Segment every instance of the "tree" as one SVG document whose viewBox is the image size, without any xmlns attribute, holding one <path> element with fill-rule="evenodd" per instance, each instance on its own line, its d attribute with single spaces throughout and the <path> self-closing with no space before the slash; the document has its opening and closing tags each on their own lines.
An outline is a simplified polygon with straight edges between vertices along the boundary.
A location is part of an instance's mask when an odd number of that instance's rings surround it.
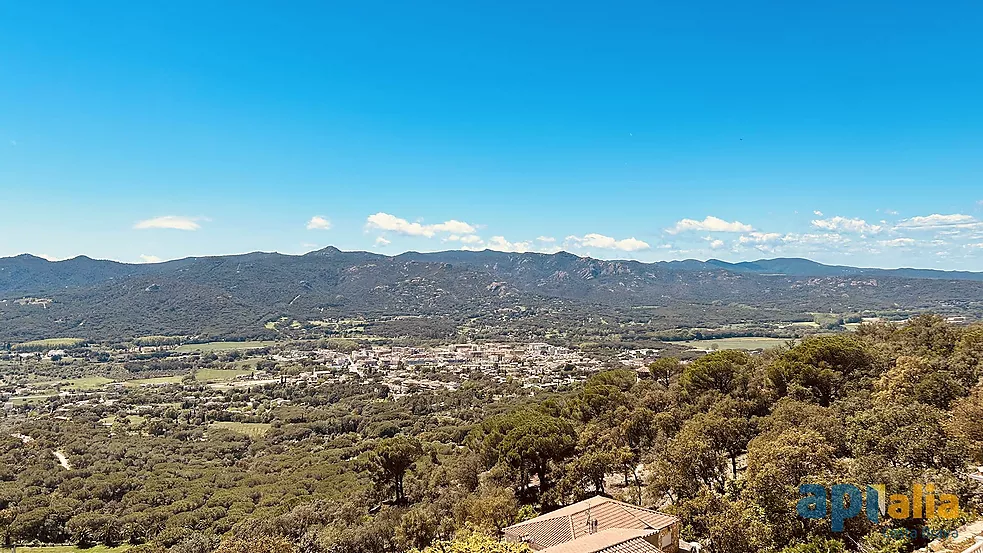
<svg viewBox="0 0 983 553">
<path fill-rule="evenodd" d="M 765 435 L 776 436 L 788 430 L 797 429 L 807 429 L 822 435 L 827 444 L 831 446 L 836 456 L 844 456 L 848 453 L 847 448 L 847 430 L 841 414 L 836 412 L 831 408 L 820 406 L 814 403 L 796 401 L 791 398 L 784 398 L 776 403 L 770 415 L 757 419 L 759 435 Z"/>
<path fill-rule="evenodd" d="M 468 523 L 480 531 L 495 535 L 500 535 L 502 529 L 519 521 L 520 506 L 513 489 L 490 485 L 481 487 L 477 495 L 473 495 L 458 504 L 457 517 L 460 522 L 459 527 L 465 527 Z"/>
<path fill-rule="evenodd" d="M 123 530 L 115 516 L 92 512 L 87 512 L 76 515 L 68 522 L 67 529 L 72 538 L 73 542 L 83 547 L 101 543 L 111 547 L 121 543 Z"/>
<path fill-rule="evenodd" d="M 396 538 L 407 547 L 425 547 L 438 538 L 446 538 L 453 534 L 454 526 L 454 519 L 443 515 L 433 503 L 417 504 L 405 513 L 400 519 L 396 532 Z"/>
<path fill-rule="evenodd" d="M 945 469 L 955 472 L 962 469 L 966 461 L 966 444 L 959 440 L 948 440 L 944 428 L 944 423 L 948 417 L 944 411 L 924 404 L 915 403 L 882 405 L 860 412 L 850 420 L 850 442 L 854 458 L 869 457 L 878 459 L 886 467 L 900 467 L 914 469 Z"/>
<path fill-rule="evenodd" d="M 620 421 L 615 429 L 619 440 L 629 447 L 635 454 L 640 454 L 642 449 L 648 447 L 655 441 L 659 434 L 659 429 L 657 425 L 657 414 L 647 407 L 636 407 L 629 412 L 616 413 L 616 420 Z"/>
<path fill-rule="evenodd" d="M 388 487 L 393 490 L 395 504 L 405 504 L 403 481 L 406 473 L 423 454 L 421 443 L 416 439 L 403 436 L 397 436 L 379 441 L 373 449 L 363 458 L 363 463 L 371 472 L 378 487 Z"/>
<path fill-rule="evenodd" d="M 258 534 L 260 535 L 236 536 L 232 536 L 222 541 L 214 553 L 294 553 L 296 548 L 285 538 L 277 536 Z"/>
<path fill-rule="evenodd" d="M 948 434 L 960 439 L 970 446 L 970 453 L 976 463 L 983 464 L 983 384 L 975 387 L 969 396 L 957 402 L 952 409 L 952 417 L 947 426 Z"/>
<path fill-rule="evenodd" d="M 539 491 L 542 496 L 551 486 L 550 473 L 553 465 L 561 462 L 574 453 L 576 444 L 576 433 L 570 422 L 538 411 L 526 410 L 488 420 L 478 428 L 472 438 L 472 447 L 479 451 L 488 469 L 500 463 L 517 471 L 519 491 L 524 491 L 532 475 L 539 479 Z"/>
<path fill-rule="evenodd" d="M 882 403 L 905 403 L 916 401 L 944 409 L 947 409 L 953 400 L 964 395 L 965 390 L 955 376 L 948 371 L 938 366 L 929 358 L 906 355 L 897 358 L 893 367 L 887 370 L 875 384 L 875 398 Z"/>
<path fill-rule="evenodd" d="M 819 433 L 806 428 L 789 428 L 777 433 L 760 435 L 749 442 L 748 450 L 748 463 L 742 495 L 763 510 L 765 520 L 774 533 L 776 544 L 788 544 L 805 537 L 807 530 L 803 520 L 796 516 L 795 504 L 799 496 L 798 486 L 807 481 L 830 482 L 841 472 L 834 454 L 835 448 Z"/>
<path fill-rule="evenodd" d="M 0 509 L 0 541 L 4 546 L 9 547 L 12 545 L 12 538 L 10 528 L 12 523 L 16 517 L 16 512 L 12 509 L 9 508 L 5 509 Z"/>
<path fill-rule="evenodd" d="M 848 387 L 864 387 L 877 370 L 876 360 L 865 344 L 855 337 L 842 335 L 830 335 L 810 338 L 784 352 L 767 367 L 767 374 L 770 382 L 780 396 L 790 395 L 801 400 L 811 399 L 823 406 L 829 406 L 835 399 L 842 397 Z"/>
<path fill-rule="evenodd" d="M 965 387 L 971 387 L 976 384 L 983 375 L 983 325 L 977 324 L 965 330 L 957 343 L 954 353 L 949 360 L 949 365 Z"/>
<path fill-rule="evenodd" d="M 944 318 L 936 314 L 925 313 L 912 318 L 903 326 L 898 329 L 896 334 L 900 338 L 903 345 L 902 352 L 910 354 L 921 355 L 932 354 L 942 356 L 951 355 L 956 346 L 959 336 L 954 327 L 946 322 Z"/>
<path fill-rule="evenodd" d="M 843 542 L 835 539 L 815 538 L 808 542 L 787 547 L 782 550 L 782 553 L 845 553 L 846 549 Z"/>
<path fill-rule="evenodd" d="M 602 419 L 609 422 L 613 422 L 613 414 L 619 407 L 628 406 L 630 401 L 626 392 L 631 389 L 637 379 L 637 377 L 633 371 L 621 370 L 613 370 L 600 373 L 589 378 L 573 403 L 573 409 L 584 423 L 597 419 Z"/>
<path fill-rule="evenodd" d="M 737 458 L 745 452 L 748 444 L 755 434 L 755 428 L 749 416 L 749 406 L 746 402 L 729 397 L 725 397 L 714 405 L 706 416 L 704 423 L 707 427 L 707 432 L 715 446 L 729 457 L 731 464 L 733 478 L 737 478 Z"/>
<path fill-rule="evenodd" d="M 860 549 L 863 553 L 903 553 L 910 551 L 911 547 L 906 535 L 897 537 L 891 536 L 880 530 L 875 530 L 865 536 L 861 542 Z"/>
<path fill-rule="evenodd" d="M 667 496 L 673 501 L 694 497 L 703 486 L 722 493 L 726 479 L 725 474 L 726 458 L 714 440 L 713 429 L 705 414 L 699 414 L 685 422 L 678 434 L 668 442 L 667 448 L 660 453 L 652 470 L 653 477 L 649 485 L 649 492 L 657 501 Z"/>
<path fill-rule="evenodd" d="M 590 424 L 580 434 L 577 452 L 572 461 L 565 466 L 565 479 L 577 496 L 584 496 L 605 493 L 605 477 L 619 468 L 621 457 L 625 452 L 618 449 L 617 444 L 613 443 L 611 435 L 606 435 L 596 424 Z M 626 454 L 631 455 L 630 449 Z"/>
<path fill-rule="evenodd" d="M 488 535 L 479 532 L 465 531 L 462 535 L 450 541 L 443 541 L 437 542 L 422 550 L 411 550 L 410 553 L 532 553 L 527 544 L 508 543 L 500 541 Z"/>
<path fill-rule="evenodd" d="M 670 509 L 688 523 L 685 529 L 693 535 L 686 535 L 687 539 L 698 541 L 705 545 L 708 553 L 755 553 L 769 549 L 771 533 L 763 518 L 761 510 L 754 505 L 744 500 L 732 500 L 725 496 L 715 494 L 704 488 L 694 497 L 680 502 Z"/>
<path fill-rule="evenodd" d="M 737 350 L 725 350 L 710 353 L 698 359 L 687 365 L 682 375 L 681 382 L 684 388 L 695 394 L 700 394 L 711 391 L 716 391 L 722 394 L 727 394 L 733 392 L 747 382 L 749 369 L 753 362 L 751 356 L 745 352 Z"/>
<path fill-rule="evenodd" d="M 647 366 L 647 367 L 654 380 L 661 383 L 668 388 L 674 378 L 683 373 L 683 366 L 678 358 L 674 357 L 663 357 L 655 360 Z"/>
</svg>

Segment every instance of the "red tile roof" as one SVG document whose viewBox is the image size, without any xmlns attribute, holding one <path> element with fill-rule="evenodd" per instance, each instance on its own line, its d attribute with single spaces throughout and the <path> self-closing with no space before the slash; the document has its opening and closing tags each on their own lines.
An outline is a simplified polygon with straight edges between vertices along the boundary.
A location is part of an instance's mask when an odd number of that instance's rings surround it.
<svg viewBox="0 0 983 553">
<path fill-rule="evenodd" d="M 660 553 L 659 548 L 645 540 L 653 535 L 657 538 L 658 532 L 654 530 L 620 529 L 607 529 L 564 543 L 543 549 L 538 553 Z"/>
<path fill-rule="evenodd" d="M 504 532 L 507 542 L 527 542 L 536 549 L 546 548 L 576 540 L 578 541 L 586 536 L 592 537 L 611 529 L 630 530 L 659 531 L 679 522 L 675 517 L 608 498 L 596 496 L 591 498 L 506 528 Z M 623 550 L 641 553 L 644 549 Z M 596 521 L 596 527 L 592 527 L 589 521 Z M 610 553 L 623 553 L 616 549 Z"/>
</svg>

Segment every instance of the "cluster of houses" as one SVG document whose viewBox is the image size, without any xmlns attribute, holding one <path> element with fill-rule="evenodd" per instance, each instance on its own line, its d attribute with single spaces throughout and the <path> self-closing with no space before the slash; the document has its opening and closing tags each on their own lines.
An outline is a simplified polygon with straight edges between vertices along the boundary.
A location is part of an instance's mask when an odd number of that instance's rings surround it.
<svg viewBox="0 0 983 553">
<path fill-rule="evenodd" d="M 373 378 L 385 383 L 396 396 L 420 389 L 455 389 L 470 375 L 480 373 L 499 382 L 510 380 L 521 382 L 524 387 L 553 388 L 571 384 L 583 379 L 585 375 L 601 369 L 602 363 L 565 347 L 541 343 L 512 344 L 502 343 L 466 343 L 433 347 L 377 346 L 356 350 L 348 354 L 328 350 L 300 351 L 285 351 L 275 356 L 274 360 L 286 362 L 308 359 L 320 366 L 321 370 L 303 373 L 297 378 L 312 380 L 335 377 L 340 373 L 348 373 L 363 378 Z"/>
</svg>

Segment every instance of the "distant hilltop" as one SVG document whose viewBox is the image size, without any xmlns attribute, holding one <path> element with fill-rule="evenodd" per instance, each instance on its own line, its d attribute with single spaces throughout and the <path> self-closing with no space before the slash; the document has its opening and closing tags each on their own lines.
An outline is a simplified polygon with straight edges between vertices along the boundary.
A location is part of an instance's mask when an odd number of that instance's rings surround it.
<svg viewBox="0 0 983 553">
<path fill-rule="evenodd" d="M 301 255 L 265 253 L 189 258 L 153 264 L 130 264 L 80 257 L 54 262 L 28 255 L 0 259 L 0 340 L 20 340 L 66 336 L 92 338 L 169 334 L 252 337 L 268 336 L 272 332 L 264 323 L 284 317 L 302 321 L 353 316 L 376 318 L 432 317 L 434 328 L 452 328 L 464 321 L 486 320 L 489 326 L 535 329 L 591 325 L 628 325 L 645 324 L 654 329 L 761 320 L 795 320 L 811 313 L 933 310 L 952 315 L 978 315 L 983 309 L 983 273 L 911 269 L 880 269 L 825 265 L 805 259 L 783 258 L 736 263 L 691 260 L 649 263 L 621 260 L 607 261 L 561 252 L 552 254 L 481 251 L 409 252 L 394 256 L 326 248 Z"/>
</svg>

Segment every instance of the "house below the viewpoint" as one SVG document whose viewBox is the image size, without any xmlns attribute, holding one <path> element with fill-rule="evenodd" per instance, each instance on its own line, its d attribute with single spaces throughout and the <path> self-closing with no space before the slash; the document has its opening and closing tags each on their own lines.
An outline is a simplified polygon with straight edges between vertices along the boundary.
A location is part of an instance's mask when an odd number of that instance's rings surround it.
<svg viewBox="0 0 983 553">
<path fill-rule="evenodd" d="M 503 529 L 506 542 L 525 543 L 534 551 L 542 553 L 674 553 L 699 551 L 699 545 L 680 540 L 680 520 L 676 517 L 601 496 L 591 498 Z"/>
</svg>

